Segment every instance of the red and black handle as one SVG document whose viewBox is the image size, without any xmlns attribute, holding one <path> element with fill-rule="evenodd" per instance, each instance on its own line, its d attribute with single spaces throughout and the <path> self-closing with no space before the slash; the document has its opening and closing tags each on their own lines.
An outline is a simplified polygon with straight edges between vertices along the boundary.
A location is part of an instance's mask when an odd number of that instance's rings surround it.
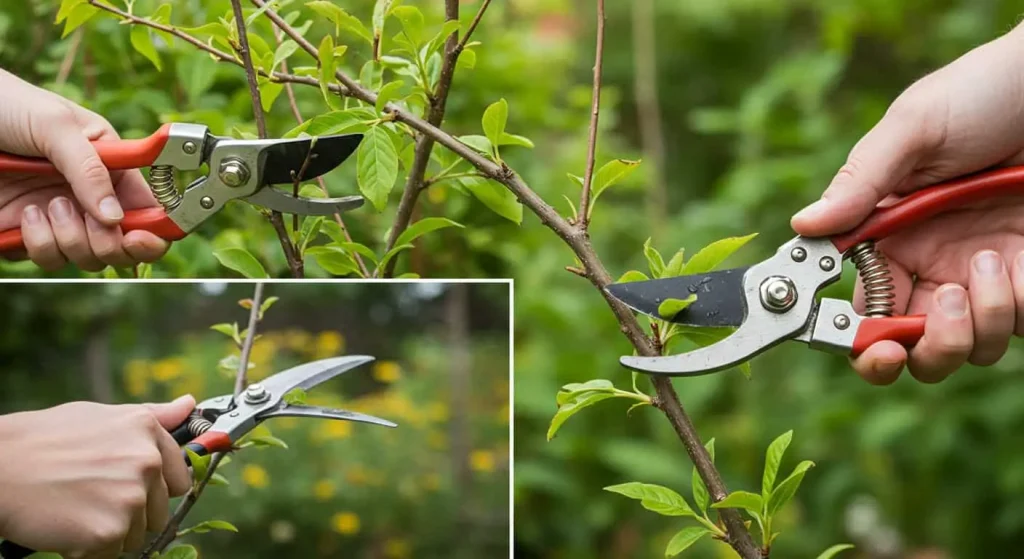
<svg viewBox="0 0 1024 559">
<path fill-rule="evenodd" d="M 913 347 L 924 334 L 926 315 L 909 315 L 905 316 L 869 318 L 862 319 L 856 333 L 850 353 L 851 357 L 857 357 L 873 344 L 877 342 L 888 340 L 894 341 L 906 347 Z"/>
</svg>

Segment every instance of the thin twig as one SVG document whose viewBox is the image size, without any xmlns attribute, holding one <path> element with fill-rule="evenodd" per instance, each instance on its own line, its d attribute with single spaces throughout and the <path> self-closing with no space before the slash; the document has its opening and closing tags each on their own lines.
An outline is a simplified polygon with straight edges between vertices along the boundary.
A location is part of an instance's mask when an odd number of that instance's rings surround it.
<svg viewBox="0 0 1024 559">
<path fill-rule="evenodd" d="M 166 547 L 175 540 L 182 523 L 199 499 L 226 453 L 214 453 L 211 457 L 205 476 L 189 490 L 179 503 L 170 519 L 158 536 L 153 539 L 140 554 L 139 559 L 148 559 L 155 553 L 162 553 Z M 261 306 L 264 284 L 258 281 L 254 288 L 246 336 L 242 345 L 233 393 L 237 397 L 245 387 L 249 361 L 259 321 L 259 310 Z"/>
<path fill-rule="evenodd" d="M 299 194 L 300 185 L 311 161 L 315 156 L 311 145 L 310 149 L 308 150 L 297 174 L 294 170 L 290 171 L 293 181 L 293 196 L 297 198 Z M 293 231 L 299 231 L 299 218 L 298 214 L 293 214 Z"/>
<path fill-rule="evenodd" d="M 83 36 L 85 31 L 85 27 L 80 27 L 74 31 L 69 45 L 55 78 L 55 84 L 59 86 L 63 85 L 67 80 L 74 65 L 78 50 L 82 42 Z"/>
<path fill-rule="evenodd" d="M 476 15 L 467 29 L 465 34 L 459 43 L 457 49 L 460 53 L 465 48 L 491 2 L 491 0 L 484 0 Z"/>
<path fill-rule="evenodd" d="M 605 31 L 606 16 L 604 0 L 597 0 L 596 50 L 593 71 L 593 86 L 586 166 L 579 208 L 579 226 L 583 231 L 587 230 L 589 223 L 591 193 L 595 163 L 599 118 Z"/>
</svg>

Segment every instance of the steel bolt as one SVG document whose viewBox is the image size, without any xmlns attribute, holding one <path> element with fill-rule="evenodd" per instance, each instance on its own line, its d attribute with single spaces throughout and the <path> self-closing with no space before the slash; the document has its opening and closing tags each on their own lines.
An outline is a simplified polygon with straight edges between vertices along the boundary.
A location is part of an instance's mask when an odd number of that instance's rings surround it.
<svg viewBox="0 0 1024 559">
<path fill-rule="evenodd" d="M 780 313 L 788 310 L 796 303 L 797 297 L 797 291 L 791 279 L 784 277 L 777 276 L 767 278 L 761 285 L 761 300 L 762 304 L 767 310 Z"/>
<path fill-rule="evenodd" d="M 819 264 L 820 268 L 824 271 L 832 271 L 835 266 L 835 261 L 832 257 L 825 256 L 820 259 Z"/>
<path fill-rule="evenodd" d="M 237 417 L 239 416 L 239 412 L 235 411 L 228 414 L 230 418 L 231 417 Z"/>
<path fill-rule="evenodd" d="M 835 327 L 839 330 L 844 330 L 848 328 L 851 323 L 850 319 L 847 315 L 843 314 L 838 314 L 834 319 L 833 323 Z"/>
<path fill-rule="evenodd" d="M 254 383 L 247 387 L 244 393 L 244 398 L 247 403 L 254 404 L 266 401 L 270 396 L 269 392 L 259 383 Z"/>
<path fill-rule="evenodd" d="M 182 151 L 185 153 L 190 155 L 195 153 L 197 148 L 196 144 L 191 141 L 186 141 L 182 146 Z"/>
<path fill-rule="evenodd" d="M 807 253 L 805 249 L 801 247 L 795 247 L 791 252 L 791 256 L 794 261 L 798 262 L 802 262 L 807 258 Z"/>
<path fill-rule="evenodd" d="M 238 187 L 243 185 L 250 179 L 250 171 L 246 164 L 241 160 L 237 158 L 226 158 L 221 163 L 219 169 L 219 179 L 226 185 L 230 187 Z"/>
<path fill-rule="evenodd" d="M 211 209 L 214 205 L 214 201 L 210 196 L 205 196 L 200 199 L 200 205 L 205 209 Z"/>
</svg>

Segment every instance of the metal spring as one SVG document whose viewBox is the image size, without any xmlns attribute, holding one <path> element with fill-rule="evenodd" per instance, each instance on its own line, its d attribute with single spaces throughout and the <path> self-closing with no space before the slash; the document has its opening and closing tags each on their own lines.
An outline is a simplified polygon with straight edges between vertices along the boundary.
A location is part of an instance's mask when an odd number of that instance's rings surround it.
<svg viewBox="0 0 1024 559">
<path fill-rule="evenodd" d="M 873 241 L 866 241 L 858 244 L 850 250 L 850 258 L 858 271 L 864 287 L 866 316 L 873 317 L 885 317 L 892 316 L 894 307 L 895 289 L 894 282 L 888 266 L 888 262 L 882 253 L 877 250 Z"/>
<path fill-rule="evenodd" d="M 156 165 L 151 167 L 150 172 L 149 184 L 152 191 L 158 202 L 163 206 L 166 211 L 170 211 L 176 208 L 182 202 L 182 196 L 178 191 L 175 184 L 173 167 L 169 165 Z"/>
<path fill-rule="evenodd" d="M 197 437 L 207 431 L 212 427 L 213 423 L 194 410 L 188 417 L 185 427 L 193 437 Z"/>
</svg>

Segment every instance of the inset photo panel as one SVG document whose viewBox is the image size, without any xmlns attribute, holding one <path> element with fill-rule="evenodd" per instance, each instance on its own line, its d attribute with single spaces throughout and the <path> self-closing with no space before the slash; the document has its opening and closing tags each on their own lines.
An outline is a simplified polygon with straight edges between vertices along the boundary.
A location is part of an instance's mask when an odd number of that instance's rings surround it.
<svg viewBox="0 0 1024 559">
<path fill-rule="evenodd" d="M 0 438 L 4 448 L 0 471 L 0 557 L 102 557 L 267 559 L 287 557 L 373 559 L 509 557 L 510 553 L 510 282 L 411 282 L 170 283 L 138 282 L 4 284 L 0 305 L 0 388 Z"/>
</svg>

